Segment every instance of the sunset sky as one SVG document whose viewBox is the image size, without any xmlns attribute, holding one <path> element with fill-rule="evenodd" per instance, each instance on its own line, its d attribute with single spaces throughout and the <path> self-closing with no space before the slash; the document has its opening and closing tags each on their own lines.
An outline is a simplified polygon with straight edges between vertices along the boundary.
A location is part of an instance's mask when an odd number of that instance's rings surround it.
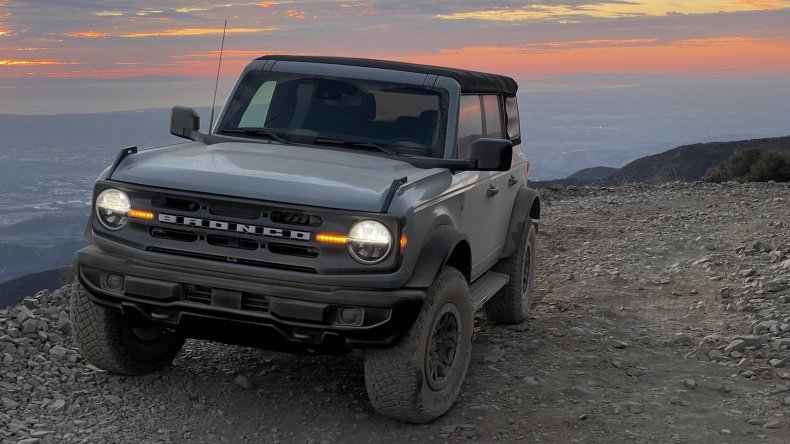
<svg viewBox="0 0 790 444">
<path fill-rule="evenodd" d="M 790 73 L 790 0 L 653 0 L 431 1 L 309 1 L 219 2 L 156 0 L 0 0 L 0 77 L 113 78 L 158 75 L 213 76 L 224 18 L 229 22 L 223 75 L 234 76 L 248 60 L 266 53 L 309 53 L 372 57 L 448 65 L 507 73 L 517 77 L 599 72 L 622 72 L 696 74 L 765 74 Z"/>
</svg>

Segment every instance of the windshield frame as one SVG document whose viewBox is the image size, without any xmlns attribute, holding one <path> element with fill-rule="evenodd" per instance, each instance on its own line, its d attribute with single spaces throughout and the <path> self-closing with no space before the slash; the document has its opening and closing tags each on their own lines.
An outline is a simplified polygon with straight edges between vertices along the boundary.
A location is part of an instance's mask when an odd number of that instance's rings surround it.
<svg viewBox="0 0 790 444">
<path fill-rule="evenodd" d="M 311 142 L 321 139 L 336 139 L 348 142 L 346 147 L 340 149 L 359 150 L 359 144 L 379 145 L 384 155 L 396 157 L 424 157 L 442 160 L 446 156 L 449 130 L 455 130 L 453 123 L 448 121 L 453 98 L 449 90 L 442 86 L 425 86 L 430 83 L 444 83 L 429 80 L 425 74 L 368 68 L 329 65 L 309 66 L 314 64 L 298 62 L 278 62 L 279 69 L 257 69 L 253 66 L 248 67 L 241 75 L 218 119 L 212 135 L 223 137 L 228 136 L 266 143 L 276 142 L 269 137 L 259 137 L 225 133 L 223 131 L 236 129 L 241 122 L 239 112 L 243 113 L 261 86 L 268 80 L 293 80 L 314 78 L 322 80 L 346 82 L 359 86 L 371 87 L 377 84 L 391 88 L 400 87 L 407 94 L 418 96 L 420 91 L 424 91 L 426 96 L 435 94 L 438 100 L 436 112 L 435 139 L 432 146 L 415 144 L 415 152 L 387 143 L 408 137 L 377 138 L 367 134 L 346 134 L 335 132 L 311 132 L 307 137 L 300 137 L 299 132 L 304 130 L 300 128 L 291 128 L 290 133 L 282 132 L 283 128 L 260 126 L 261 130 L 272 132 L 288 141 L 289 145 L 305 145 L 330 148 L 325 144 Z M 397 153 L 385 154 L 396 149 Z M 331 148 L 338 149 L 338 143 Z M 400 133 L 393 131 L 395 137 Z M 420 149 L 428 154 L 421 154 Z"/>
</svg>

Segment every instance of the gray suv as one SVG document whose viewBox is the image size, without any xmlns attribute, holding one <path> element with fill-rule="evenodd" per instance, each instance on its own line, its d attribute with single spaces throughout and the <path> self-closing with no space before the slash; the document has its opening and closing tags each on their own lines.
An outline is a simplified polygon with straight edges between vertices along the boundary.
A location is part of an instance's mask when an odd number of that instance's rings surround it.
<svg viewBox="0 0 790 444">
<path fill-rule="evenodd" d="M 85 358 L 97 367 L 129 376 L 154 371 L 170 364 L 188 337 L 297 353 L 341 353 L 363 349 L 366 387 L 372 406 L 381 414 L 407 422 L 429 422 L 446 413 L 458 396 L 470 361 L 475 311 L 482 308 L 490 321 L 520 324 L 528 315 L 535 263 L 536 220 L 540 217 L 539 195 L 527 186 L 528 163 L 522 151 L 515 82 L 508 77 L 456 69 L 365 59 L 276 55 L 257 58 L 244 69 L 213 129 L 200 134 L 199 118 L 191 108 L 174 107 L 170 132 L 192 142 L 147 150 L 125 149 L 95 183 L 92 214 L 85 233 L 92 245 L 76 253 L 79 283 L 70 298 L 76 338 Z"/>
</svg>

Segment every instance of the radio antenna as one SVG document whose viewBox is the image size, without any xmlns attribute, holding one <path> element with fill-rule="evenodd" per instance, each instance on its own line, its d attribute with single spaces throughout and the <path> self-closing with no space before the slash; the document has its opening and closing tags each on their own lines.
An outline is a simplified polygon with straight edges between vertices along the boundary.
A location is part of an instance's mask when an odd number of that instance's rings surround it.
<svg viewBox="0 0 790 444">
<path fill-rule="evenodd" d="M 226 33 L 227 25 L 227 20 L 225 20 L 224 23 L 222 39 L 221 47 L 218 66 L 215 84 L 215 86 L 212 104 L 210 121 L 208 134 L 211 134 L 213 129 L 214 117 L 216 102 L 217 93 L 223 54 L 224 50 L 224 45 Z"/>
</svg>

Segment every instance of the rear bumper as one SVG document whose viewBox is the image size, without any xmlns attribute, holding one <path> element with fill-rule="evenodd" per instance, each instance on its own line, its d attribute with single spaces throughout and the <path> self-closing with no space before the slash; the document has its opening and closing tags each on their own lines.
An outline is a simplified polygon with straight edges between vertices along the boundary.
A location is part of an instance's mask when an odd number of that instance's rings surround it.
<svg viewBox="0 0 790 444">
<path fill-rule="evenodd" d="M 103 251 L 94 245 L 76 252 L 78 279 L 88 291 L 94 303 L 123 313 L 136 324 L 147 327 L 173 329 L 189 337 L 291 352 L 312 352 L 331 353 L 344 352 L 354 348 L 385 347 L 393 345 L 410 329 L 423 304 L 426 291 L 417 289 L 378 290 L 371 288 L 333 287 L 223 273 L 213 273 L 187 267 L 163 267 L 160 263 L 128 258 Z"/>
</svg>

